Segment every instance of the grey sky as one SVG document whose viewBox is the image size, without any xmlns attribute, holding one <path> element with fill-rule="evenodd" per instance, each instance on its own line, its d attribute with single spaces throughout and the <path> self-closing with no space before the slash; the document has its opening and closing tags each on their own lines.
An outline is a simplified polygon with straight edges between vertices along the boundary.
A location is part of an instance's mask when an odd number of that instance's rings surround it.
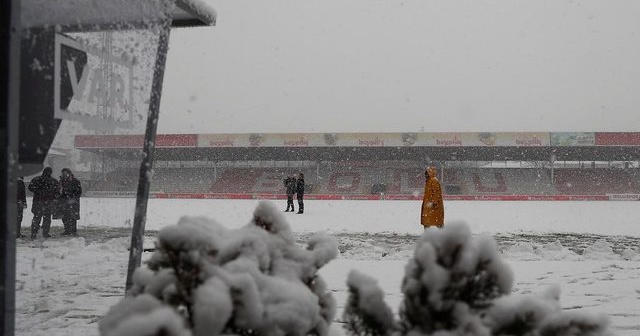
<svg viewBox="0 0 640 336">
<path fill-rule="evenodd" d="M 160 133 L 329 132 L 475 131 L 640 131 L 640 0 L 403 0 L 218 0 L 209 3 L 218 11 L 218 27 L 172 31 L 159 128 Z"/>
</svg>

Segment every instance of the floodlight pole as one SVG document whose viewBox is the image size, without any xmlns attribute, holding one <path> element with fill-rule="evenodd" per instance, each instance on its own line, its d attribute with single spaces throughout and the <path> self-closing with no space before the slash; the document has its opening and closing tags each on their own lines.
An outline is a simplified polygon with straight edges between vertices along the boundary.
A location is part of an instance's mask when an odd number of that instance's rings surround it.
<svg viewBox="0 0 640 336">
<path fill-rule="evenodd" d="M 1 270 L 0 279 L 0 335 L 7 336 L 13 336 L 15 331 L 15 277 L 16 255 L 16 224 L 17 199 L 14 167 L 18 160 L 18 148 L 20 80 L 20 26 L 19 22 L 20 12 L 20 1 L 3 1 L 0 8 L 2 26 L 0 26 L 0 138 L 0 156 L 2 160 L 0 171 L 0 207 L 4 207 L 4 211 L 0 211 L 0 220 L 2 224 L 0 231 L 0 266 Z"/>
<path fill-rule="evenodd" d="M 143 244 L 146 219 L 147 206 L 150 189 L 156 135 L 165 66 L 171 26 L 171 22 L 166 22 L 162 27 L 160 32 L 156 58 L 153 75 L 148 115 L 143 148 L 143 155 L 140 169 L 135 210 L 134 221 L 131 236 L 131 241 L 128 268 L 126 282 L 125 293 L 130 289 L 133 283 L 133 273 L 137 267 L 141 266 L 141 257 L 143 250 Z"/>
</svg>

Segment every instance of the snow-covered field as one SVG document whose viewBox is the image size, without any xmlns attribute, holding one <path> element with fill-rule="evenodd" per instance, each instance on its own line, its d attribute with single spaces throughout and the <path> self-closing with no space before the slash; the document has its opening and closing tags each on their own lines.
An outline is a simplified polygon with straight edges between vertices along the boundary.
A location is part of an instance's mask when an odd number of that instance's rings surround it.
<svg viewBox="0 0 640 336">
<path fill-rule="evenodd" d="M 640 202 L 534 201 L 450 201 L 445 203 L 445 221 L 466 221 L 475 233 L 535 232 L 540 233 L 558 232 L 640 236 Z M 391 232 L 407 234 L 420 234 L 422 229 L 419 223 L 420 201 L 305 201 L 305 215 L 290 214 L 293 230 L 300 232 L 312 232 L 322 230 L 330 232 L 366 232 L 370 233 Z M 236 228 L 248 223 L 258 200 L 151 199 L 148 206 L 147 230 L 157 230 L 176 223 L 181 216 L 206 216 L 215 219 L 231 228 Z M 81 198 L 81 225 L 87 226 L 130 227 L 134 211 L 135 199 Z M 25 210 L 23 224 L 25 230 L 31 221 L 30 208 Z M 286 200 L 276 202 L 286 209 Z"/>
<path fill-rule="evenodd" d="M 515 291 L 522 294 L 541 291 L 551 284 L 559 284 L 563 293 L 561 303 L 565 309 L 581 309 L 609 314 L 614 331 L 620 335 L 640 335 L 640 202 L 460 202 L 446 202 L 446 221 L 466 221 L 475 233 L 485 233 L 495 236 L 503 256 L 515 271 Z M 17 335 L 97 335 L 97 320 L 122 297 L 128 256 L 127 228 L 132 217 L 134 200 L 130 199 L 96 199 L 84 198 L 82 203 L 81 238 L 71 239 L 56 238 L 46 241 L 20 240 L 18 244 L 17 287 Z M 306 201 L 304 215 L 287 213 L 291 227 L 302 242 L 311 232 L 324 230 L 337 236 L 341 255 L 320 271 L 342 307 L 346 296 L 346 274 L 353 268 L 378 278 L 391 306 L 397 307 L 400 300 L 400 285 L 407 259 L 412 253 L 413 244 L 422 231 L 418 223 L 420 203 L 413 201 Z M 183 215 L 208 216 L 232 229 L 247 224 L 258 201 L 220 200 L 158 200 L 149 202 L 147 229 L 156 230 L 175 223 Z M 23 223 L 23 233 L 27 232 L 31 217 L 28 208 Z M 112 226 L 107 236 L 95 227 Z M 335 323 L 335 332 L 339 331 L 340 323 Z"/>
</svg>

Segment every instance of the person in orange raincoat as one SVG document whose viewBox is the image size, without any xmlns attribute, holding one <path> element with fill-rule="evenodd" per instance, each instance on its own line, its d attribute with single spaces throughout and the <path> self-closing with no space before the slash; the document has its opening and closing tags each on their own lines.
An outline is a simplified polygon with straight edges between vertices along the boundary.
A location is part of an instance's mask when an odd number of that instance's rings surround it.
<svg viewBox="0 0 640 336">
<path fill-rule="evenodd" d="M 426 181 L 425 184 L 423 199 L 421 214 L 421 223 L 425 229 L 430 226 L 443 227 L 444 223 L 444 210 L 441 186 L 436 176 L 437 170 L 433 167 L 429 167 L 425 172 Z"/>
</svg>

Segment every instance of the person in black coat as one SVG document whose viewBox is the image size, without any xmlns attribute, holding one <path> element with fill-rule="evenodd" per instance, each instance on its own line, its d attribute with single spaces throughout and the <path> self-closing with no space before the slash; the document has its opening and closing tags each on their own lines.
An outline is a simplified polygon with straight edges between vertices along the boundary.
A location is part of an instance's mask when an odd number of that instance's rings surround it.
<svg viewBox="0 0 640 336">
<path fill-rule="evenodd" d="M 23 218 L 23 210 L 27 207 L 26 196 L 26 189 L 24 179 L 21 175 L 17 180 L 17 216 L 16 237 L 24 237 L 21 233 L 21 226 Z"/>
<path fill-rule="evenodd" d="M 46 167 L 43 171 L 42 175 L 35 178 L 29 184 L 28 188 L 33 194 L 32 213 L 34 214 L 31 227 L 31 239 L 35 239 L 40 228 L 40 223 L 42 220 L 43 237 L 48 239 L 51 222 L 52 210 L 55 205 L 58 193 L 59 185 L 58 181 L 52 177 L 52 170 L 50 167 Z"/>
<path fill-rule="evenodd" d="M 296 185 L 296 191 L 299 208 L 298 214 L 302 214 L 304 211 L 304 207 L 303 200 L 305 188 L 304 176 L 303 173 L 299 173 L 299 174 Z"/>
<path fill-rule="evenodd" d="M 294 204 L 293 200 L 293 196 L 296 192 L 296 188 L 297 184 L 296 180 L 293 176 L 289 175 L 283 182 L 285 186 L 286 190 L 287 198 L 287 207 L 285 211 L 285 212 L 289 212 L 290 211 L 295 212 Z"/>
<path fill-rule="evenodd" d="M 60 193 L 58 201 L 58 210 L 64 226 L 64 231 L 62 235 L 77 235 L 77 222 L 80 218 L 80 198 L 82 194 L 82 189 L 80 181 L 76 179 L 72 173 L 67 167 L 61 170 L 60 185 Z"/>
</svg>

